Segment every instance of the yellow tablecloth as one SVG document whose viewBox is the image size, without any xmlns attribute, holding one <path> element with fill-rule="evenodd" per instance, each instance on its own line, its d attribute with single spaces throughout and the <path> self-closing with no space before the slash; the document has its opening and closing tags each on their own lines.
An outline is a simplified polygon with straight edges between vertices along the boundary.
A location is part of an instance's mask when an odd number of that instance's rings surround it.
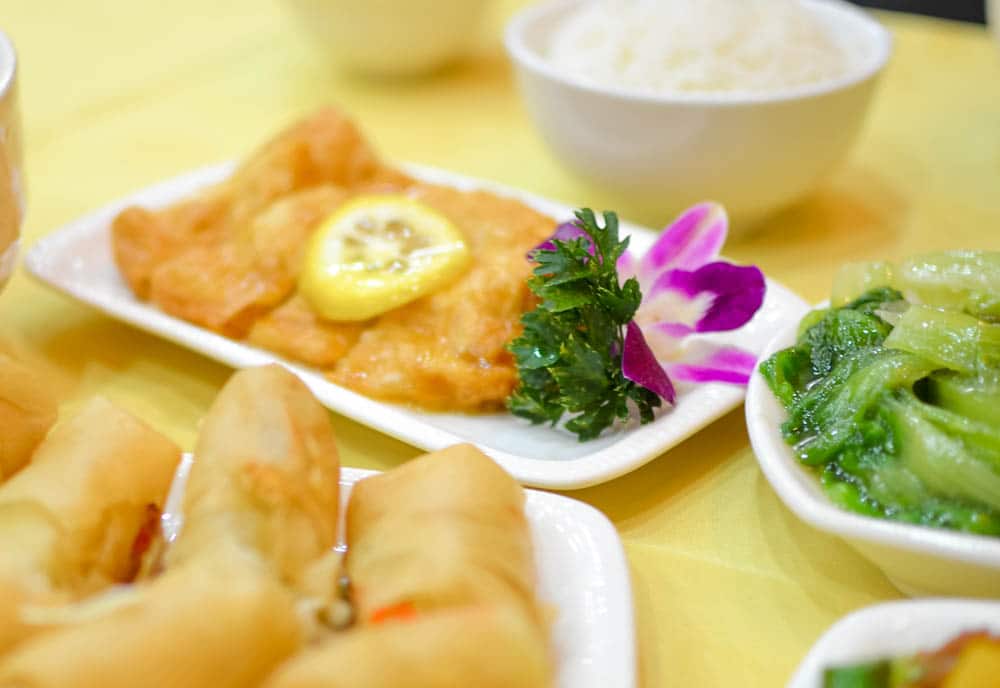
<svg viewBox="0 0 1000 688">
<path fill-rule="evenodd" d="M 0 23 L 20 49 L 29 200 L 26 243 L 109 200 L 195 166 L 242 155 L 267 133 L 324 102 L 338 103 L 358 117 L 384 154 L 497 180 L 571 203 L 602 206 L 546 152 L 521 105 L 498 40 L 503 19 L 524 0 L 499 1 L 475 58 L 433 77 L 414 81 L 366 80 L 340 74 L 307 46 L 276 0 L 178 0 L 167 2 L 5 0 Z M 633 575 L 642 686 L 781 686 L 817 636 L 840 616 L 858 607 L 899 596 L 878 570 L 836 539 L 811 530 L 783 507 L 760 473 L 748 445 L 741 412 L 735 412 L 639 471 L 599 487 L 572 494 L 607 513 L 622 534 Z M 962 246 L 1000 249 L 1000 52 L 982 28 L 898 15 L 882 15 L 896 37 L 896 51 L 865 133 L 849 160 L 804 203 L 772 219 L 760 233 L 726 249 L 736 260 L 754 262 L 811 301 L 826 296 L 835 267 L 843 261 L 906 255 L 917 251 Z M 69 402 L 97 393 L 107 394 L 189 447 L 199 419 L 229 372 L 225 367 L 127 327 L 35 284 L 21 272 L 0 297 L 0 342 L 52 371 Z M 335 415 L 345 465 L 385 469 L 416 455 L 417 450 Z"/>
</svg>

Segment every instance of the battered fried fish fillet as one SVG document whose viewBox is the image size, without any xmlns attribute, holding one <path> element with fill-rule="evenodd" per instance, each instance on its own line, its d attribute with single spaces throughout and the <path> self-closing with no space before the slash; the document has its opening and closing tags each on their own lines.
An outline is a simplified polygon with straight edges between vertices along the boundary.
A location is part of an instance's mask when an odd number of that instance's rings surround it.
<svg viewBox="0 0 1000 688">
<path fill-rule="evenodd" d="M 245 327 L 245 309 L 264 308 L 278 304 L 285 294 L 271 285 L 254 284 L 260 277 L 254 273 L 256 254 L 247 229 L 258 215 L 295 192 L 314 187 L 349 187 L 397 176 L 382 167 L 354 124 L 333 109 L 325 109 L 282 133 L 259 149 L 226 181 L 190 200 L 155 212 L 138 207 L 125 209 L 114 221 L 112 229 L 115 258 L 131 288 L 138 297 L 151 300 L 166 311 L 231 336 L 238 336 Z M 221 267 L 206 275 L 214 262 L 211 253 L 222 252 Z M 275 212 L 284 212 L 295 222 L 298 214 L 279 207 Z M 315 199 L 310 197 L 304 204 L 312 206 Z M 191 301 L 203 302 L 195 307 Z"/>
<path fill-rule="evenodd" d="M 291 193 L 273 202 L 244 225 L 220 238 L 198 244 L 167 260 L 155 269 L 150 280 L 150 298 L 166 311 L 232 337 L 241 338 L 246 335 L 254 321 L 282 302 L 293 292 L 306 240 L 316 224 L 343 202 L 348 195 L 341 187 L 323 185 Z"/>
<path fill-rule="evenodd" d="M 516 368 L 505 345 L 520 332 L 520 316 L 534 304 L 526 283 L 532 269 L 524 254 L 551 234 L 554 221 L 519 202 L 484 192 L 464 192 L 440 186 L 416 185 L 409 194 L 450 218 L 462 230 L 473 255 L 473 265 L 460 280 L 439 292 L 381 316 L 334 369 L 332 380 L 368 396 L 435 409 L 471 411 L 500 408 L 516 383 Z"/>
<path fill-rule="evenodd" d="M 286 302 L 257 320 L 250 331 L 248 341 L 253 344 L 272 351 L 284 357 L 322 369 L 329 369 L 356 344 L 368 323 L 348 322 L 333 322 L 320 318 L 302 295 L 297 294 Z"/>
<path fill-rule="evenodd" d="M 516 370 L 505 345 L 520 332 L 520 315 L 534 303 L 525 283 L 531 269 L 524 254 L 550 234 L 555 222 L 518 202 L 485 192 L 467 192 L 415 182 L 404 173 L 380 163 L 355 127 L 335 110 L 325 110 L 279 135 L 245 162 L 230 179 L 190 201 L 162 211 L 126 210 L 114 221 L 113 233 L 116 259 L 134 292 L 167 312 L 236 339 L 242 339 L 329 372 L 333 381 L 375 398 L 440 410 L 473 411 L 500 409 L 516 383 Z M 371 323 L 334 323 L 320 318 L 294 290 L 304 245 L 318 223 L 348 198 L 363 193 L 407 192 L 450 218 L 467 237 L 474 263 L 462 278 L 445 290 L 382 316 Z"/>
</svg>

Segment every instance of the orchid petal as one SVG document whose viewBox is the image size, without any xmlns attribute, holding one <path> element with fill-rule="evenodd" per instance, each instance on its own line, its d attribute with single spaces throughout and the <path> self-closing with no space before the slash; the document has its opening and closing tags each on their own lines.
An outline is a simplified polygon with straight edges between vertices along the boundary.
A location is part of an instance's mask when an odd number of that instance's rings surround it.
<svg viewBox="0 0 1000 688">
<path fill-rule="evenodd" d="M 653 392 L 670 403 L 675 403 L 675 391 L 670 379 L 646 342 L 641 329 L 634 321 L 630 321 L 627 326 L 622 357 L 622 372 L 625 378 Z"/>
<path fill-rule="evenodd" d="M 757 359 L 752 353 L 733 347 L 710 349 L 707 354 L 697 357 L 688 356 L 684 361 L 664 365 L 669 374 L 678 380 L 695 383 L 710 382 L 720 382 L 743 385 L 748 383 L 756 365 Z"/>
<path fill-rule="evenodd" d="M 761 307 L 766 291 L 766 283 L 762 272 L 755 266 L 738 266 L 724 262 L 715 262 L 704 265 L 693 271 L 675 269 L 662 274 L 655 282 L 646 297 L 649 301 L 649 310 L 663 311 L 655 306 L 670 294 L 675 300 L 679 297 L 705 309 L 693 324 L 689 312 L 688 317 L 658 318 L 662 322 L 692 325 L 695 332 L 716 332 L 736 329 L 747 323 Z M 677 315 L 683 315 L 682 309 L 677 308 Z"/>
<path fill-rule="evenodd" d="M 616 264 L 616 268 L 619 276 L 619 281 L 623 284 L 629 278 L 635 276 L 637 267 L 637 262 L 633 254 L 629 251 L 625 251 L 619 258 Z"/>
<path fill-rule="evenodd" d="M 701 203 L 686 210 L 666 228 L 641 260 L 637 271 L 641 282 L 647 283 L 653 280 L 663 271 L 671 268 L 691 270 L 715 259 L 724 243 L 728 232 L 728 219 L 725 209 L 717 203 Z"/>
<path fill-rule="evenodd" d="M 547 239 L 529 252 L 529 259 L 534 251 L 556 251 L 555 240 L 566 242 L 582 238 L 591 241 L 589 235 L 578 225 L 576 221 L 561 223 L 552 235 Z M 592 255 L 594 251 L 592 242 L 589 250 Z"/>
</svg>

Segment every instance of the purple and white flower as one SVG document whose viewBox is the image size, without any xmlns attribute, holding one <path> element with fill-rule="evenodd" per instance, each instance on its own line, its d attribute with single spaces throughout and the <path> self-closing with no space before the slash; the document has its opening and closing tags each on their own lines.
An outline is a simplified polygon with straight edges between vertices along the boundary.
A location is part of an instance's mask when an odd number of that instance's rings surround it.
<svg viewBox="0 0 1000 688">
<path fill-rule="evenodd" d="M 736 347 L 715 345 L 704 341 L 685 341 L 690 335 L 735 330 L 748 323 L 763 303 L 766 287 L 764 276 L 757 266 L 739 266 L 717 259 L 728 232 L 728 219 L 723 206 L 713 203 L 702 203 L 683 212 L 661 235 L 642 257 L 624 254 L 617 265 L 621 281 L 633 276 L 638 280 L 643 296 L 642 302 L 626 333 L 622 367 L 625 377 L 659 394 L 668 401 L 674 401 L 672 380 L 688 382 L 721 382 L 746 385 L 757 361 L 753 354 Z"/>
</svg>

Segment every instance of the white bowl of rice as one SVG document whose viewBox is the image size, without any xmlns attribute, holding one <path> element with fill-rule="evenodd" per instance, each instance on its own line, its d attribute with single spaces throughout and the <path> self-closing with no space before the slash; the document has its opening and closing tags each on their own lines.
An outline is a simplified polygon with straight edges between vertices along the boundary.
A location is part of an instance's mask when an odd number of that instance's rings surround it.
<svg viewBox="0 0 1000 688">
<path fill-rule="evenodd" d="M 892 51 L 889 33 L 864 11 L 838 0 L 550 0 L 527 7 L 512 19 L 504 36 L 525 102 L 545 141 L 564 165 L 625 204 L 616 210 L 647 220 L 659 215 L 664 221 L 681 208 L 706 199 L 722 202 L 735 218 L 735 232 L 805 195 L 847 152 L 862 127 L 878 78 Z"/>
</svg>

